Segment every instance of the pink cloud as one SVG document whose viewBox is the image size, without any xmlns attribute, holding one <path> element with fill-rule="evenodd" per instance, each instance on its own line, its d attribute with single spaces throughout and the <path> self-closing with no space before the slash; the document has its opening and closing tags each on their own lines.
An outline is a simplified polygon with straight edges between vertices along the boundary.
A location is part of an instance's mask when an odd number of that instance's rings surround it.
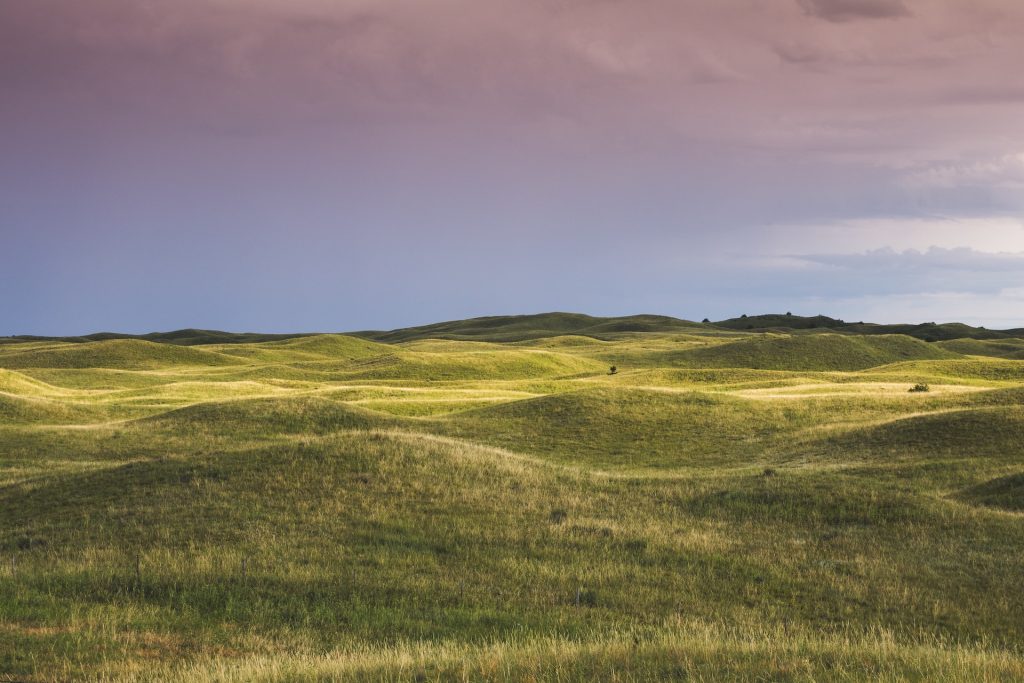
<svg viewBox="0 0 1024 683">
<path fill-rule="evenodd" d="M 841 22 L 863 19 L 889 19 L 910 16 L 910 11 L 902 0 L 797 0 L 807 14 L 830 21 Z"/>
</svg>

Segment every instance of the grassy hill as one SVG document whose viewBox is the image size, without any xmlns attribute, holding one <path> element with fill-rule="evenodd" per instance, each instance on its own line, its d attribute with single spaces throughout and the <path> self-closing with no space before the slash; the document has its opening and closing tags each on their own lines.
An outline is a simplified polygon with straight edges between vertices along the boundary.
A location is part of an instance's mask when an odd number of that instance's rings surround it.
<svg viewBox="0 0 1024 683">
<path fill-rule="evenodd" d="M 212 345 L 204 347 L 224 355 L 262 364 L 270 364 L 274 363 L 291 364 L 314 361 L 355 361 L 390 355 L 394 350 L 387 346 L 351 336 L 326 334 L 298 337 L 284 340 L 258 344 L 233 343 Z"/>
<path fill-rule="evenodd" d="M 788 313 L 743 316 L 712 323 L 716 327 L 737 330 L 764 332 L 768 331 L 787 332 L 802 330 L 832 331 L 858 335 L 904 335 L 930 342 L 963 339 L 1003 339 L 1024 337 L 1024 331 L 1018 329 L 1000 331 L 974 327 L 960 323 L 880 324 L 860 322 L 848 322 L 822 315 L 812 316 L 798 316 Z"/>
<path fill-rule="evenodd" d="M 612 338 L 623 333 L 690 331 L 702 328 L 699 324 L 666 316 L 650 315 L 640 315 L 617 317 L 597 317 L 573 313 L 546 313 L 537 315 L 496 316 L 446 322 L 385 332 L 373 331 L 354 333 L 360 336 L 389 343 L 426 339 L 474 340 L 500 342 L 511 342 L 555 336 L 570 335 L 586 336 L 598 338 Z"/>
<path fill-rule="evenodd" d="M 958 358 L 958 354 L 910 337 L 895 335 L 857 337 L 837 334 L 821 334 L 812 336 L 761 335 L 716 345 L 708 345 L 682 351 L 672 358 L 673 364 L 694 367 L 746 367 L 758 369 L 797 370 L 831 370 L 840 371 L 859 370 L 902 361 Z"/>
<path fill-rule="evenodd" d="M 189 345 L 255 343 L 297 338 L 313 334 L 273 334 L 239 333 L 189 328 L 167 332 L 157 332 L 145 334 L 131 334 L 104 332 L 78 336 L 52 337 L 25 335 L 9 337 L 0 337 L 0 345 L 8 343 L 38 342 L 42 341 L 76 343 L 130 339 L 189 346 Z"/>
<path fill-rule="evenodd" d="M 1024 339 L 1024 329 L 993 330 L 957 323 L 883 324 L 848 322 L 822 315 L 800 316 L 789 313 L 752 315 L 712 322 L 706 319 L 701 323 L 658 315 L 639 315 L 612 317 L 597 317 L 575 313 L 554 312 L 539 314 L 485 317 L 452 321 L 386 331 L 360 331 L 347 334 L 379 342 L 398 343 L 419 340 L 471 340 L 503 343 L 563 336 L 579 336 L 609 340 L 640 333 L 671 333 L 709 335 L 724 332 L 837 332 L 856 335 L 905 335 L 931 342 L 967 339 L 988 340 Z M 39 342 L 83 343 L 129 339 L 188 346 L 207 345 L 243 345 L 337 335 L 318 335 L 314 333 L 278 334 L 238 333 L 190 328 L 168 332 L 133 334 L 103 332 L 79 336 L 49 337 L 26 335 L 0 338 L 0 345 Z"/>
<path fill-rule="evenodd" d="M 235 360 L 212 351 L 130 339 L 117 339 L 84 344 L 65 343 L 61 344 L 44 343 L 25 345 L 10 345 L 0 348 L 0 366 L 7 368 L 112 368 L 128 370 L 161 369 L 170 366 L 220 366 L 234 364 Z"/>
<path fill-rule="evenodd" d="M 43 396 L 60 392 L 57 388 L 18 372 L 0 368 L 0 393 L 13 394 L 23 396 Z"/>
<path fill-rule="evenodd" d="M 782 680 L 1024 680 L 1024 524 L 1024 365 L 1013 339 L 929 343 L 907 335 L 866 335 L 809 327 L 762 333 L 651 316 L 608 319 L 553 313 L 548 317 L 490 318 L 367 335 L 307 335 L 252 341 L 182 334 L 174 344 L 132 339 L 10 341 L 0 346 L 0 681 L 103 681 Z"/>
<path fill-rule="evenodd" d="M 844 321 L 823 315 L 811 316 L 801 316 L 788 314 L 766 314 L 750 316 L 744 315 L 740 317 L 714 322 L 713 326 L 736 330 L 756 330 L 760 331 L 775 330 L 781 331 L 792 330 L 823 329 L 837 329 L 846 325 Z"/>
<path fill-rule="evenodd" d="M 1024 338 L 1024 330 L 989 330 L 956 323 L 889 324 L 885 325 L 861 322 L 848 322 L 822 315 L 802 316 L 787 314 L 769 314 L 745 316 L 713 322 L 698 323 L 665 316 L 643 315 L 603 318 L 571 313 L 546 313 L 536 315 L 498 316 L 446 322 L 385 332 L 375 331 L 354 333 L 367 338 L 390 343 L 422 339 L 452 339 L 509 342 L 565 335 L 579 335 L 602 339 L 614 339 L 630 333 L 651 333 L 712 334 L 717 331 L 760 332 L 838 332 L 854 335 L 904 335 L 930 342 L 959 339 L 1001 339 Z"/>
<path fill-rule="evenodd" d="M 1024 360 L 1024 340 L 1017 339 L 984 340 L 970 339 L 958 339 L 939 342 L 937 345 L 948 350 L 965 355 L 973 355 L 1006 358 L 1017 360 Z"/>
</svg>

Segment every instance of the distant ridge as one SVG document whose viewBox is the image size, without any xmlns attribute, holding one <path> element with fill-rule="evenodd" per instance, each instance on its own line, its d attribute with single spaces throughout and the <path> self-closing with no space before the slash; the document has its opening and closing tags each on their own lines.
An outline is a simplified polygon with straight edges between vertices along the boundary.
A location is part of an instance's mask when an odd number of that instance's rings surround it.
<svg viewBox="0 0 1024 683">
<path fill-rule="evenodd" d="M 493 316 L 450 321 L 388 331 L 374 331 L 354 332 L 356 336 L 391 343 L 431 338 L 501 342 L 511 342 L 565 335 L 589 336 L 600 339 L 626 333 L 651 332 L 671 332 L 690 333 L 706 331 L 708 326 L 667 316 L 645 314 L 619 317 L 597 317 L 576 313 L 552 312 L 532 315 Z"/>
<path fill-rule="evenodd" d="M 914 324 L 880 324 L 860 322 L 848 322 L 822 315 L 806 317 L 789 314 L 766 314 L 751 316 L 742 316 L 712 323 L 716 327 L 738 330 L 791 332 L 801 330 L 826 330 L 852 334 L 872 335 L 883 334 L 902 334 L 926 341 L 944 341 L 956 339 L 1003 339 L 1024 337 L 1024 329 L 998 330 L 990 330 L 954 322 L 937 324 L 933 322 Z"/>
<path fill-rule="evenodd" d="M 250 333 L 238 333 L 188 328 L 169 332 L 156 332 L 144 334 L 134 334 L 107 332 L 102 332 L 78 336 L 63 336 L 53 337 L 30 335 L 23 335 L 7 337 L 0 337 L 0 344 L 27 341 L 84 343 L 89 342 L 125 339 L 132 339 L 162 343 L 167 343 L 185 346 L 216 344 L 254 343 L 285 340 L 303 337 L 314 336 L 318 333 L 274 334 Z"/>
<path fill-rule="evenodd" d="M 930 342 L 966 339 L 981 340 L 1024 339 L 1024 328 L 993 330 L 959 323 L 879 324 L 863 322 L 848 322 L 823 315 L 801 316 L 787 313 L 744 316 L 717 321 L 698 322 L 661 315 L 646 314 L 614 317 L 600 317 L 577 313 L 552 312 L 536 314 L 480 317 L 384 331 L 372 330 L 347 333 L 353 336 L 384 343 L 394 343 L 427 339 L 470 340 L 496 342 L 513 342 L 567 335 L 585 336 L 597 339 L 613 339 L 624 334 L 651 332 L 691 334 L 738 332 L 772 332 L 806 334 L 826 332 L 854 335 L 901 334 Z M 168 332 L 157 332 L 139 335 L 105 332 L 79 336 L 53 337 L 27 335 L 0 337 L 0 344 L 30 341 L 79 343 L 125 339 L 132 339 L 185 346 L 216 344 L 236 344 L 287 340 L 314 336 L 319 333 L 264 334 L 260 333 L 238 333 L 190 328 Z"/>
<path fill-rule="evenodd" d="M 860 322 L 852 323 L 822 315 L 802 316 L 787 314 L 769 314 L 745 316 L 718 321 L 697 322 L 660 315 L 640 315 L 617 317 L 598 317 L 580 314 L 555 312 L 531 315 L 495 316 L 452 321 L 388 331 L 365 331 L 352 334 L 377 341 L 390 343 L 431 338 L 508 342 L 570 334 L 605 339 L 625 333 L 652 332 L 706 333 L 717 331 L 771 332 L 794 333 L 834 332 L 858 335 L 902 334 L 929 342 L 962 339 L 994 340 L 1024 337 L 1024 329 L 995 330 L 973 327 L 961 323 L 879 324 Z"/>
</svg>

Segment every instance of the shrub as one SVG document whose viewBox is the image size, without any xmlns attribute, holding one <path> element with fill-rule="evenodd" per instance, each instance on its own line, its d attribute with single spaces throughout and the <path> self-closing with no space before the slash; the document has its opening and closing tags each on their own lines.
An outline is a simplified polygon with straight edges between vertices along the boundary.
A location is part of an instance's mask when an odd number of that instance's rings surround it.
<svg viewBox="0 0 1024 683">
<path fill-rule="evenodd" d="M 584 588 L 585 587 L 580 586 L 575 593 L 575 599 L 574 599 L 576 606 L 593 607 L 597 606 L 597 594 L 596 590 Z"/>
<path fill-rule="evenodd" d="M 929 385 L 925 383 L 918 383 L 909 389 L 910 393 L 926 392 L 930 391 Z"/>
</svg>

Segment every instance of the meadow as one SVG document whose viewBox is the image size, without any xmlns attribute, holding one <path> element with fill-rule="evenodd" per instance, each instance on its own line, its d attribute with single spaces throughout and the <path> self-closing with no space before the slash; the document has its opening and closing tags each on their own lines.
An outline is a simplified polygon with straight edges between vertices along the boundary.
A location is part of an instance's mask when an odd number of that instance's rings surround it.
<svg viewBox="0 0 1024 683">
<path fill-rule="evenodd" d="M 1024 339 L 964 327 L 906 326 L 894 331 L 857 324 L 744 320 L 711 325 L 651 316 L 611 319 L 553 315 L 464 321 L 384 333 L 268 337 L 189 331 L 147 338 L 8 339 L 0 343 L 0 681 L 517 681 L 521 680 L 1024 681 Z"/>
</svg>

